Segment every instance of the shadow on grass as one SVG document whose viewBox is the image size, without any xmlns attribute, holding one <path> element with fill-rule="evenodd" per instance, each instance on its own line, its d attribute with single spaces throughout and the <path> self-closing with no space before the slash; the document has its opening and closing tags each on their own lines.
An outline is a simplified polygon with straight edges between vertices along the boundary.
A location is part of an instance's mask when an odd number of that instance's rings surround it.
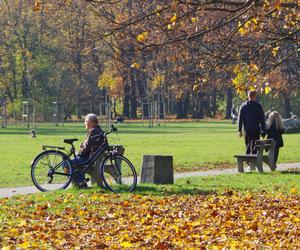
<svg viewBox="0 0 300 250">
<path fill-rule="evenodd" d="M 194 187 L 183 187 L 180 185 L 173 184 L 172 186 L 170 185 L 157 185 L 139 184 L 136 188 L 134 192 L 134 193 L 138 194 L 147 195 L 151 194 L 152 195 L 164 196 L 167 195 L 178 195 L 182 194 L 197 195 L 205 195 L 216 194 L 216 192 L 212 190 L 206 190 L 198 189 Z"/>
<path fill-rule="evenodd" d="M 289 170 L 291 171 L 287 170 L 285 171 L 280 171 L 281 174 L 289 174 L 300 175 L 300 170 L 296 171 L 298 170 Z"/>
</svg>

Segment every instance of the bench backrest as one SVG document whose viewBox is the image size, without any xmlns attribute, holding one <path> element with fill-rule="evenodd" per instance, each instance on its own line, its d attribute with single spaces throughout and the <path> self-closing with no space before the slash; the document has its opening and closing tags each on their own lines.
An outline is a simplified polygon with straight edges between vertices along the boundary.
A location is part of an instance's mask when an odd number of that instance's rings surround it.
<svg viewBox="0 0 300 250">
<path fill-rule="evenodd" d="M 274 162 L 274 155 L 276 142 L 272 139 L 268 139 L 264 140 L 258 140 L 257 139 L 255 148 L 257 151 L 257 157 L 260 161 L 263 157 L 263 153 L 264 151 L 268 152 L 268 158 L 270 163 L 273 164 Z"/>
<path fill-rule="evenodd" d="M 257 159 L 258 161 L 262 161 L 263 157 L 263 153 L 265 149 L 265 143 L 261 141 L 257 141 L 256 143 L 255 150 L 257 150 Z"/>
</svg>

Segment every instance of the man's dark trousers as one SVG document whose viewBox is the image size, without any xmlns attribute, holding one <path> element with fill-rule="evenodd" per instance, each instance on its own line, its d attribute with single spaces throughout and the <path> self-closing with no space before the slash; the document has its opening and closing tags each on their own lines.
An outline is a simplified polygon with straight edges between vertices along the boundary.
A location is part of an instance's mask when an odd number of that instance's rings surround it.
<svg viewBox="0 0 300 250">
<path fill-rule="evenodd" d="M 260 130 L 246 130 L 245 133 L 245 138 L 246 150 L 246 154 L 256 154 L 257 152 L 257 150 L 255 150 L 255 142 L 260 139 Z"/>
</svg>

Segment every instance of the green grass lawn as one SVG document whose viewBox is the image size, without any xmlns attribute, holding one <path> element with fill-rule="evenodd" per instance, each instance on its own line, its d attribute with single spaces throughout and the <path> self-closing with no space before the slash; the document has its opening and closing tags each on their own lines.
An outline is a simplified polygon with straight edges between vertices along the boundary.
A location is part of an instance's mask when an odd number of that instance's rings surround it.
<svg viewBox="0 0 300 250">
<path fill-rule="evenodd" d="M 191 177 L 179 179 L 172 185 L 139 184 L 138 185 L 134 193 L 145 195 L 157 195 L 161 196 L 168 195 L 177 195 L 188 194 L 192 195 L 199 194 L 220 194 L 230 192 L 238 192 L 242 194 L 250 192 L 253 193 L 268 193 L 272 194 L 285 193 L 287 194 L 293 192 L 300 194 L 300 171 L 294 171 L 286 171 L 266 173 L 250 173 L 229 175 L 227 174 L 214 176 L 200 177 Z M 59 195 L 68 193 L 75 194 L 82 191 L 75 188 L 71 188 L 70 191 L 57 191 L 55 195 Z M 91 194 L 95 192 L 107 192 L 97 187 L 92 187 L 85 191 L 83 191 Z"/>
<path fill-rule="evenodd" d="M 249 173 L 229 175 L 227 174 L 214 176 L 196 177 L 189 177 L 176 180 L 174 184 L 163 185 L 147 184 L 138 184 L 133 194 L 142 195 L 160 196 L 173 195 L 208 195 L 215 194 L 220 195 L 234 192 L 243 195 L 250 193 L 266 193 L 271 195 L 284 194 L 296 194 L 300 195 L 300 171 L 288 170 L 290 171 L 280 171 L 265 173 Z M 23 196 L 27 200 L 37 200 L 40 202 L 52 202 L 61 197 L 77 196 L 81 194 L 92 195 L 96 193 L 101 193 L 106 194 L 112 197 L 112 199 L 118 199 L 123 200 L 132 194 L 128 193 L 118 195 L 97 186 L 93 186 L 87 189 L 80 189 L 73 187 L 69 188 L 66 190 L 60 190 Z M 11 205 L 19 202 L 18 195 L 10 198 Z M 73 205 L 79 206 L 78 205 L 80 201 L 75 199 Z M 72 205 L 72 203 L 60 204 L 66 206 Z"/>
<path fill-rule="evenodd" d="M 234 166 L 235 162 L 233 155 L 244 151 L 244 144 L 243 139 L 238 139 L 236 131 L 236 127 L 227 122 L 213 121 L 203 121 L 201 122 L 173 122 L 161 127 L 149 128 L 137 123 L 116 125 L 119 129 L 118 135 L 111 135 L 110 140 L 111 144 L 121 144 L 125 146 L 126 150 L 125 155 L 132 161 L 139 172 L 143 154 L 151 154 L 174 155 L 174 161 L 175 171 L 189 171 L 201 169 L 229 166 Z M 41 150 L 41 145 L 64 145 L 61 139 L 68 138 L 78 138 L 81 142 L 84 139 L 86 132 L 82 124 L 71 123 L 64 126 L 56 127 L 45 124 L 37 125 L 37 138 L 30 138 L 27 128 L 19 126 L 10 126 L 5 129 L 0 129 L 0 187 L 14 186 L 32 185 L 30 177 L 30 163 Z M 279 162 L 300 162 L 300 134 L 284 134 L 285 147 L 281 150 Z M 75 146 L 78 148 L 80 143 L 78 141 Z"/>
</svg>

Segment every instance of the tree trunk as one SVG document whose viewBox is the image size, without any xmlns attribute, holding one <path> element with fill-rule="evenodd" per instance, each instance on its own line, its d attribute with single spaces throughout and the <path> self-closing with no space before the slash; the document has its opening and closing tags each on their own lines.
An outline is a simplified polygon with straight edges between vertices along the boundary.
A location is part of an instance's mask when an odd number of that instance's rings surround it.
<svg viewBox="0 0 300 250">
<path fill-rule="evenodd" d="M 213 88 L 211 96 L 211 111 L 212 117 L 215 117 L 217 109 L 216 100 L 216 88 Z"/>
<path fill-rule="evenodd" d="M 177 113 L 176 118 L 177 119 L 182 119 L 183 117 L 183 111 L 182 98 L 180 98 L 176 100 L 176 115 Z"/>
<path fill-rule="evenodd" d="M 186 119 L 188 116 L 188 108 L 189 98 L 187 93 L 177 100 L 176 105 L 176 111 L 177 115 L 176 118 L 179 119 Z"/>
<path fill-rule="evenodd" d="M 24 57 L 23 55 L 23 60 L 22 83 L 22 96 L 27 99 L 28 97 L 29 99 L 29 81 L 28 62 L 26 54 Z"/>
<path fill-rule="evenodd" d="M 133 118 L 137 118 L 137 100 L 135 95 L 133 95 L 135 96 L 131 95 L 130 100 L 130 112 L 131 110 L 130 115 L 130 117 Z"/>
<path fill-rule="evenodd" d="M 189 100 L 190 102 L 189 94 L 185 94 L 183 105 L 183 117 L 184 119 L 188 118 Z"/>
<path fill-rule="evenodd" d="M 82 117 L 82 112 L 81 105 L 82 105 L 78 97 L 77 100 L 77 119 L 81 119 Z"/>
<path fill-rule="evenodd" d="M 292 111 L 291 105 L 290 96 L 286 95 L 288 94 L 283 94 L 282 98 L 283 102 L 283 106 L 284 110 L 283 109 L 284 113 L 283 111 L 284 115 L 284 118 L 290 118 L 290 114 Z"/>
<path fill-rule="evenodd" d="M 137 105 L 136 88 L 135 79 L 134 75 L 134 71 L 132 69 L 130 72 L 130 81 L 131 85 L 130 98 L 130 117 L 133 118 L 137 118 Z"/>
<path fill-rule="evenodd" d="M 233 97 L 232 94 L 232 89 L 230 86 L 226 91 L 226 114 L 225 119 L 231 119 L 231 113 Z"/>
<path fill-rule="evenodd" d="M 124 92 L 123 107 L 123 116 L 127 117 L 128 119 L 129 115 L 129 106 L 130 94 L 129 96 L 130 90 L 130 88 L 127 83 L 124 87 Z"/>
<path fill-rule="evenodd" d="M 196 95 L 193 102 L 193 106 L 192 119 L 203 119 L 204 117 L 204 103 L 202 99 L 202 98 L 203 97 L 198 94 L 196 94 Z"/>
</svg>

